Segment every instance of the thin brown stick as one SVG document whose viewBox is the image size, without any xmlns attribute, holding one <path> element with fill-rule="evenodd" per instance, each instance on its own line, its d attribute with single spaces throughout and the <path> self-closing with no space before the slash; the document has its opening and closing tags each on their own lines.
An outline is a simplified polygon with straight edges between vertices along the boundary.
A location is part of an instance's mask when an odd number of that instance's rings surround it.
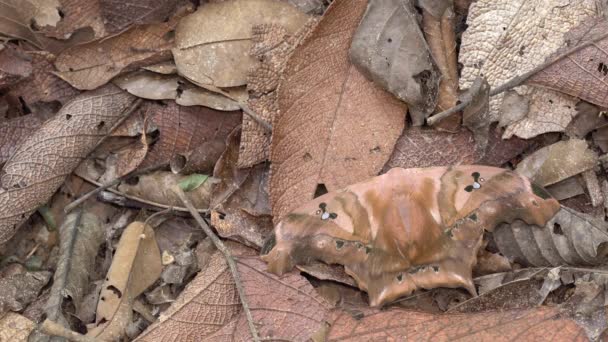
<svg viewBox="0 0 608 342">
<path fill-rule="evenodd" d="M 172 189 L 176 193 L 183 203 L 188 209 L 196 221 L 206 234 L 211 240 L 215 246 L 224 256 L 233 276 L 235 283 L 241 302 L 244 311 L 248 322 L 250 332 L 254 341 L 258 342 L 260 341 L 246 297 L 244 289 L 240 279 L 235 260 L 227 247 L 223 243 L 221 239 L 213 232 L 193 206 L 183 191 L 178 185 L 174 185 Z"/>
<path fill-rule="evenodd" d="M 554 57 L 553 57 L 529 71 L 523 74 L 515 76 L 508 81 L 490 91 L 490 96 L 495 96 L 522 84 L 529 78 L 546 68 L 571 54 L 576 52 L 608 37 L 608 33 L 604 33 L 592 39 L 578 45 Z M 460 111 L 470 104 L 472 97 L 468 98 L 456 106 L 428 118 L 427 123 L 432 126 L 444 119 L 448 117 L 452 114 Z"/>
<path fill-rule="evenodd" d="M 121 177 L 118 177 L 106 183 L 99 186 L 93 190 L 85 194 L 68 205 L 64 208 L 64 212 L 68 213 L 88 199 L 102 191 L 114 186 L 127 179 L 149 173 L 160 169 L 168 165 L 166 164 L 159 165 L 150 167 L 137 171 L 135 171 Z"/>
<path fill-rule="evenodd" d="M 46 335 L 62 337 L 70 341 L 77 342 L 99 342 L 99 340 L 95 338 L 88 336 L 82 335 L 76 332 L 70 330 L 57 323 L 47 319 L 40 325 L 39 329 Z"/>
</svg>

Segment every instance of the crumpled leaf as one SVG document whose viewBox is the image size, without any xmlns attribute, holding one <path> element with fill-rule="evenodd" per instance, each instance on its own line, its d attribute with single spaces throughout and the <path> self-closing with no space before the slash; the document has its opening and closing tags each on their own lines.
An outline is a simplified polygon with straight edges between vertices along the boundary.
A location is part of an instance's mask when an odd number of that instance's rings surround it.
<svg viewBox="0 0 608 342">
<path fill-rule="evenodd" d="M 146 65 L 157 63 L 170 57 L 170 49 L 173 44 L 173 33 L 177 19 L 175 18 L 165 23 L 136 26 L 119 35 L 71 47 L 63 51 L 57 58 L 55 65 L 58 71 L 56 75 L 69 83 L 76 88 L 83 90 L 96 88 L 106 83 L 115 76 L 125 71 Z"/>
<path fill-rule="evenodd" d="M 97 306 L 96 326 L 86 334 L 102 340 L 107 340 L 111 341 L 120 339 L 125 333 L 125 329 L 131 321 L 132 315 L 132 306 L 136 297 L 157 280 L 160 275 L 162 269 L 160 253 L 152 227 L 142 222 L 133 222 L 124 231 L 115 252 L 112 263 L 101 291 L 100 300 Z"/>
<path fill-rule="evenodd" d="M 534 182 L 542 186 L 550 185 L 583 172 L 592 168 L 597 164 L 597 158 L 596 153 L 589 149 L 585 140 L 573 139 L 565 141 L 560 141 L 551 145 L 541 148 L 528 156 L 518 164 L 516 171 L 520 174 L 529 178 Z"/>
<path fill-rule="evenodd" d="M 181 207 L 183 204 L 177 195 L 175 195 L 171 189 L 176 183 L 180 183 L 189 176 L 177 175 L 167 171 L 158 171 L 142 175 L 137 177 L 135 182 L 128 180 L 119 184 L 118 189 L 120 192 L 156 203 L 177 207 Z M 207 209 L 209 205 L 212 187 L 214 183 L 218 183 L 216 179 L 209 179 L 199 187 L 185 194 L 194 206 L 199 209 Z"/>
<path fill-rule="evenodd" d="M 30 333 L 35 329 L 36 325 L 35 323 L 21 315 L 16 313 L 9 312 L 2 315 L 0 315 L 0 341 L 5 342 L 23 342 L 27 341 Z"/>
<path fill-rule="evenodd" d="M 95 38 L 101 38 L 107 34 L 103 20 L 104 19 L 100 14 L 100 2 L 96 0 L 95 1 L 85 0 L 59 0 L 62 16 L 61 20 L 54 25 L 42 27 L 42 32 L 47 36 L 59 39 L 67 39 L 71 37 L 73 33 L 79 30 L 88 28 L 92 31 Z"/>
<path fill-rule="evenodd" d="M 177 299 L 169 308 L 161 314 L 158 321 L 152 325 L 138 337 L 137 341 L 188 341 L 203 340 L 229 322 L 242 311 L 239 296 L 232 275 L 223 255 L 220 251 L 215 251 L 205 268 L 191 281 Z M 255 255 L 254 251 L 243 246 L 231 247 L 233 254 L 240 255 Z"/>
<path fill-rule="evenodd" d="M 199 105 L 222 111 L 233 111 L 240 110 L 239 104 L 233 100 L 221 95 L 196 86 L 176 75 L 164 75 L 149 71 L 141 71 L 121 76 L 113 80 L 116 85 L 134 95 L 143 98 L 155 100 L 169 99 L 173 99 L 178 105 L 187 106 Z M 230 90 L 230 94 L 243 101 L 247 100 L 247 95 L 244 88 L 234 88 Z"/>
<path fill-rule="evenodd" d="M 31 62 L 27 56 L 27 55 L 8 44 L 0 44 L 0 89 L 10 86 L 19 81 L 27 77 L 31 74 L 32 70 Z"/>
<path fill-rule="evenodd" d="M 367 10 L 353 36 L 349 54 L 351 61 L 366 76 L 408 104 L 414 126 L 419 126 L 423 124 L 426 117 L 435 110 L 441 75 L 441 71 L 437 68 L 423 34 L 418 25 L 415 10 L 409 1 L 399 0 L 370 0 Z"/>
<path fill-rule="evenodd" d="M 257 257 L 238 257 L 237 266 L 249 305 L 260 339 L 265 340 L 306 341 L 328 320 L 331 305 L 321 297 L 307 280 L 297 272 L 293 272 L 286 274 L 281 277 L 265 272 L 265 264 Z M 251 337 L 244 313 L 241 313 L 207 339 L 213 341 L 221 340 L 244 341 L 250 341 Z"/>
<path fill-rule="evenodd" d="M 461 89 L 469 88 L 481 72 L 493 88 L 499 86 L 513 77 L 524 73 L 543 63 L 547 57 L 564 45 L 564 34 L 584 20 L 595 15 L 597 10 L 596 2 L 592 0 L 575 0 L 571 1 L 553 0 L 534 1 L 522 0 L 480 0 L 471 5 L 467 20 L 468 29 L 463 33 L 459 60 L 463 67 L 460 82 Z M 575 114 L 575 102 L 571 97 L 549 90 L 522 86 L 514 89 L 529 99 L 529 110 L 526 117 L 508 126 L 504 134 L 506 138 L 516 135 L 525 139 L 547 132 L 562 131 L 568 124 Z M 500 111 L 503 93 L 490 98 L 490 116 L 493 121 L 498 121 L 501 115 Z"/>
<path fill-rule="evenodd" d="M 605 264 L 608 254 L 608 225 L 602 220 L 563 206 L 560 211 L 542 228 L 527 224 L 521 221 L 516 221 L 509 225 L 500 225 L 493 234 L 495 242 L 502 254 L 520 264 L 532 266 L 549 266 L 572 265 L 578 266 L 589 265 L 595 266 Z"/>
<path fill-rule="evenodd" d="M 561 339 L 571 341 L 587 341 L 584 331 L 574 320 L 563 314 L 563 310 L 553 307 L 542 307 L 533 309 L 487 312 L 471 314 L 432 314 L 399 309 L 366 312 L 364 317 L 353 317 L 347 310 L 339 310 L 334 313 L 331 328 L 325 341 L 361 340 L 365 341 L 395 339 L 400 340 L 456 340 L 493 341 L 497 340 L 506 341 L 533 341 L 545 339 L 552 336 L 557 336 Z"/>
<path fill-rule="evenodd" d="M 42 125 L 43 121 L 40 117 L 34 114 L 30 114 L 8 120 L 0 123 L 0 165 L 4 164 L 14 152 L 17 148 L 20 141 L 25 138 L 28 137 Z"/>
<path fill-rule="evenodd" d="M 351 38 L 366 8 L 367 0 L 348 1 L 337 0 L 332 3 L 315 29 L 294 52 L 287 63 L 279 89 L 279 108 L 282 115 L 274 122 L 271 152 L 271 167 L 270 196 L 274 220 L 278 221 L 291 210 L 312 199 L 318 184 L 323 184 L 328 190 L 332 191 L 377 174 L 389 157 L 395 143 L 405 124 L 406 105 L 367 79 L 349 62 L 348 54 Z"/>
<path fill-rule="evenodd" d="M 268 262 L 268 270 L 281 275 L 296 265 L 318 260 L 327 263 L 344 265 L 346 272 L 355 279 L 360 289 L 367 292 L 372 306 L 382 305 L 421 288 L 450 287 L 465 287 L 472 295 L 476 292 L 470 275 L 485 230 L 491 230 L 500 222 L 512 222 L 516 219 L 543 226 L 559 209 L 559 204 L 543 190 L 515 172 L 486 166 L 467 165 L 454 167 L 439 167 L 423 169 L 408 169 L 394 168 L 385 174 L 321 196 L 285 216 L 275 228 L 275 237 L 270 242 L 272 250 L 262 258 Z"/>
<path fill-rule="evenodd" d="M 550 65 L 527 80 L 527 84 L 538 85 L 562 92 L 603 107 L 608 107 L 608 97 L 606 93 L 608 74 L 608 38 L 604 38 Z M 580 25 L 573 28 L 565 34 L 565 40 L 568 44 L 555 52 L 550 58 L 562 54 L 566 50 L 599 36 L 608 30 L 608 21 L 603 17 L 582 21 Z"/>
<path fill-rule="evenodd" d="M 0 35 L 27 41 L 40 49 L 42 45 L 37 35 L 32 30 L 30 26 L 30 22 L 33 18 L 33 7 L 30 2 L 9 0 L 2 0 L 0 3 Z"/>
<path fill-rule="evenodd" d="M 215 166 L 213 176 L 221 181 L 213 188 L 212 197 L 212 204 L 211 223 L 222 237 L 234 240 L 255 248 L 260 249 L 272 231 L 272 219 L 267 190 L 268 182 L 268 165 L 261 164 L 245 169 L 237 168 L 237 161 L 240 156 L 239 145 L 239 130 L 235 129 L 227 139 L 226 143 L 227 147 Z"/>
<path fill-rule="evenodd" d="M 254 59 L 248 55 L 252 36 L 251 29 L 254 25 L 273 23 L 279 24 L 286 28 L 292 34 L 307 21 L 308 16 L 298 10 L 287 2 L 274 0 L 237 0 L 217 3 L 207 3 L 202 6 L 194 13 L 182 19 L 176 30 L 176 46 L 172 50 L 176 65 L 179 73 L 196 84 L 204 84 L 219 87 L 231 87 L 245 85 L 248 72 L 255 64 Z"/>
<path fill-rule="evenodd" d="M 73 170 L 95 147 L 101 138 L 105 137 L 118 120 L 122 118 L 126 110 L 133 100 L 132 96 L 111 84 L 97 90 L 79 95 L 66 105 L 51 119 L 45 122 L 37 131 L 22 142 L 4 166 L 0 191 L 0 242 L 6 242 L 26 219 L 42 204 L 46 203 Z"/>
<path fill-rule="evenodd" d="M 35 300 L 43 287 L 47 284 L 51 277 L 51 272 L 45 271 L 35 271 L 33 272 L 26 271 L 16 273 L 0 278 L 0 314 L 10 311 L 22 311 L 27 305 Z"/>
</svg>

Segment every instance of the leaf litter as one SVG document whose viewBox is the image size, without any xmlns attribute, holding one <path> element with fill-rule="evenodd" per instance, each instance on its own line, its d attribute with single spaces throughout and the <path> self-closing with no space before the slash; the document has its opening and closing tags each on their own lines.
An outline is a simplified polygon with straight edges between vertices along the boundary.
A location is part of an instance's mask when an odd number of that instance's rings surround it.
<svg viewBox="0 0 608 342">
<path fill-rule="evenodd" d="M 602 7 L 594 0 L 476 1 L 254 0 L 217 1 L 3 0 L 0 18 L 0 163 L 6 164 L 0 174 L 0 235 L 9 243 L 0 246 L 0 290 L 3 306 L 1 337 L 48 342 L 48 335 L 83 341 L 94 335 L 103 340 L 255 340 L 262 339 L 311 340 L 398 338 L 551 339 L 555 334 L 571 340 L 599 340 L 605 330 L 606 182 L 605 64 Z M 481 71 L 488 82 L 484 92 L 469 89 Z M 271 263 L 270 270 L 298 269 L 275 277 L 259 255 Z M 387 307 L 381 312 L 368 306 L 380 303 Z"/>
</svg>

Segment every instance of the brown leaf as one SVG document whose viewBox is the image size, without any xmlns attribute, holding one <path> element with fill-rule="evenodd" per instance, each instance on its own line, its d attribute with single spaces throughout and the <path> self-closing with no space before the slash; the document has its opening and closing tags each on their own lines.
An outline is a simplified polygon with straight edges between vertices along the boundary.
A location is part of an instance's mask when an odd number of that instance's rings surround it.
<svg viewBox="0 0 608 342">
<path fill-rule="evenodd" d="M 0 315 L 8 311 L 22 311 L 25 307 L 36 299 L 42 289 L 48 282 L 51 278 L 51 273 L 47 271 L 41 271 L 31 272 L 23 270 L 23 272 L 8 275 L 0 278 Z"/>
<path fill-rule="evenodd" d="M 535 309 L 488 312 L 473 314 L 458 314 L 440 315 L 396 309 L 384 311 L 373 311 L 368 313 L 362 318 L 358 319 L 345 311 L 338 311 L 334 313 L 332 326 L 327 337 L 326 341 L 365 341 L 394 339 L 399 340 L 420 340 L 449 341 L 458 339 L 480 341 L 535 341 L 549 339 L 559 336 L 559 340 L 576 341 L 588 341 L 584 331 L 574 320 L 563 315 L 561 310 L 557 308 L 541 307 Z"/>
<path fill-rule="evenodd" d="M 28 337 L 35 328 L 36 327 L 35 323 L 17 313 L 7 313 L 0 316 L 0 341 L 7 342 L 11 341 L 16 342 L 23 342 L 28 341 Z"/>
<path fill-rule="evenodd" d="M 154 230 L 148 225 L 142 222 L 133 222 L 124 231 L 115 252 L 112 263 L 108 272 L 100 294 L 100 300 L 97 307 L 96 326 L 88 332 L 87 336 L 92 336 L 102 340 L 118 340 L 124 335 L 126 326 L 130 323 L 132 315 L 132 306 L 135 298 L 156 281 L 160 275 L 162 268 L 159 249 L 155 239 Z"/>
<path fill-rule="evenodd" d="M 476 163 L 485 165 L 501 167 L 506 163 L 511 161 L 525 151 L 540 145 L 539 139 L 522 139 L 514 136 L 508 139 L 502 139 L 504 130 L 496 126 L 490 126 L 487 146 L 483 156 L 477 155 Z"/>
<path fill-rule="evenodd" d="M 173 173 L 180 174 L 188 174 L 195 173 L 212 174 L 215 166 L 217 162 L 226 149 L 226 142 L 220 139 L 215 139 L 204 143 L 203 143 L 196 148 L 183 154 L 176 154 L 170 162 L 170 168 Z"/>
<path fill-rule="evenodd" d="M 185 107 L 177 105 L 171 101 L 164 105 L 150 103 L 143 109 L 160 132 L 160 138 L 151 146 L 147 156 L 141 167 L 167 163 L 177 154 L 183 154 L 196 148 L 205 142 L 217 139 L 225 139 L 228 135 L 241 121 L 241 111 L 229 112 L 223 112 L 200 106 Z"/>
<path fill-rule="evenodd" d="M 572 137 L 583 139 L 590 132 L 608 125 L 608 118 L 604 115 L 600 114 L 600 108 L 585 101 L 580 101 L 576 106 L 577 114 L 566 128 L 565 133 Z"/>
<path fill-rule="evenodd" d="M 0 242 L 6 242 L 27 218 L 42 204 L 48 201 L 52 195 L 64 181 L 66 176 L 89 154 L 122 116 L 133 100 L 132 96 L 111 84 L 97 90 L 80 95 L 67 104 L 51 119 L 45 122 L 37 131 L 22 142 L 4 166 L 0 191 Z"/>
<path fill-rule="evenodd" d="M 37 130 L 42 125 L 43 121 L 40 117 L 34 114 L 29 114 L 24 116 L 19 117 L 0 123 L 0 165 L 4 164 L 18 147 L 20 142 L 25 138 L 31 136 L 32 132 Z"/>
<path fill-rule="evenodd" d="M 607 85 L 608 77 L 608 37 L 599 41 L 568 56 L 552 64 L 528 79 L 527 84 L 538 85 L 559 91 L 579 98 L 602 107 L 608 107 Z M 568 49 L 604 34 L 608 28 L 608 21 L 603 17 L 599 17 L 582 21 L 580 25 L 571 29 L 564 37 L 567 45 L 546 58 L 549 59 L 563 53 Z"/>
<path fill-rule="evenodd" d="M 400 0 L 371 0 L 352 39 L 349 55 L 352 62 L 366 76 L 408 104 L 414 126 L 419 126 L 423 124 L 426 117 L 435 109 L 440 78 L 440 72 L 434 62 L 422 32 L 419 27 L 414 7 L 408 2 Z M 359 20 L 360 13 L 353 11 L 352 16 L 357 16 L 355 21 Z"/>
<path fill-rule="evenodd" d="M 12 44 L 4 44 L 0 46 L 0 89 L 10 86 L 28 76 L 32 73 L 32 67 L 31 62 L 27 55 L 13 47 Z"/>
<path fill-rule="evenodd" d="M 176 24 L 175 19 L 165 23 L 136 26 L 119 35 L 71 47 L 63 51 L 58 57 L 55 63 L 57 70 L 57 75 L 78 89 L 94 89 L 106 83 L 112 78 L 122 72 L 146 65 L 153 64 L 161 61 L 170 58 L 170 49 L 173 44 L 173 37 L 172 33 Z"/>
<path fill-rule="evenodd" d="M 159 23 L 168 20 L 170 16 L 175 10 L 178 0 L 99 0 L 100 11 L 106 31 L 110 34 L 120 32 L 128 28 L 133 25 L 137 25 L 155 23 Z"/>
<path fill-rule="evenodd" d="M 16 0 L 2 0 L 0 3 L 0 34 L 6 36 L 27 41 L 40 49 L 42 46 L 38 37 L 31 29 L 30 24 L 33 18 L 33 14 L 34 7 L 28 2 Z"/>
<path fill-rule="evenodd" d="M 307 21 L 308 16 L 298 10 L 287 2 L 274 0 L 236 0 L 216 3 L 207 3 L 202 6 L 194 13 L 184 18 L 179 24 L 176 30 L 176 47 L 172 50 L 176 65 L 179 73 L 196 84 L 204 84 L 219 87 L 231 87 L 245 85 L 249 70 L 255 65 L 255 60 L 248 55 L 252 37 L 251 28 L 256 25 L 274 23 L 278 24 L 286 28 L 292 34 Z"/>
<path fill-rule="evenodd" d="M 331 191 L 377 174 L 387 160 L 395 143 L 405 124 L 404 114 L 407 106 L 367 79 L 349 62 L 348 54 L 351 38 L 366 8 L 367 0 L 344 1 L 337 0 L 332 3 L 315 29 L 294 52 L 287 64 L 279 90 L 279 107 L 281 115 L 274 124 L 271 151 L 271 169 L 270 194 L 274 219 L 278 220 L 292 209 L 312 199 L 318 184 L 322 184 Z"/>
<path fill-rule="evenodd" d="M 455 167 L 439 167 L 423 169 L 391 169 L 388 173 L 319 197 L 287 215 L 275 228 L 274 247 L 262 258 L 268 262 L 269 271 L 281 274 L 297 265 L 316 260 L 344 265 L 347 273 L 356 280 L 359 288 L 367 292 L 372 306 L 382 305 L 420 288 L 451 287 L 463 287 L 475 294 L 471 273 L 485 229 L 491 230 L 500 223 L 521 219 L 531 224 L 544 225 L 559 209 L 559 204 L 543 190 L 515 172 L 486 166 L 468 165 Z"/>
<path fill-rule="evenodd" d="M 59 0 L 61 12 L 63 15 L 60 21 L 54 26 L 46 26 L 42 28 L 42 32 L 47 36 L 60 39 L 69 39 L 75 31 L 86 28 L 90 28 L 94 33 L 94 38 L 100 38 L 106 35 L 106 32 L 101 13 L 100 5 L 98 0 Z"/>
</svg>

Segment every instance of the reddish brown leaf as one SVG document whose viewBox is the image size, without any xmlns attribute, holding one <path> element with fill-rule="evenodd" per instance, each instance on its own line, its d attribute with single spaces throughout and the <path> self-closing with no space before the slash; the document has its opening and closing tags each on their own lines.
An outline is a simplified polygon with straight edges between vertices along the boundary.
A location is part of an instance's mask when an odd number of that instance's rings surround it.
<svg viewBox="0 0 608 342">
<path fill-rule="evenodd" d="M 132 25 L 155 23 L 167 20 L 176 8 L 177 0 L 99 0 L 100 4 L 101 14 L 104 20 L 105 28 L 108 33 L 113 33 L 120 32 Z"/>
<path fill-rule="evenodd" d="M 367 79 L 349 62 L 348 53 L 352 36 L 366 8 L 367 0 L 337 0 L 332 3 L 315 29 L 294 52 L 287 64 L 279 90 L 279 107 L 281 114 L 273 127 L 273 136 L 271 150 L 271 170 L 270 193 L 274 219 L 278 220 L 292 209 L 312 199 L 318 184 L 323 184 L 331 191 L 377 174 L 388 158 L 395 143 L 405 124 L 405 105 Z"/>
<path fill-rule="evenodd" d="M 17 148 L 20 141 L 24 138 L 29 136 L 42 125 L 43 120 L 34 114 L 30 114 L 0 123 L 0 165 L 4 164 L 10 156 Z"/>
<path fill-rule="evenodd" d="M 30 75 L 32 71 L 32 67 L 30 59 L 23 53 L 19 51 L 11 45 L 6 44 L 4 45 L 0 45 L 0 89 L 11 85 Z"/>
<path fill-rule="evenodd" d="M 148 154 L 142 165 L 143 167 L 158 164 L 167 163 L 178 153 L 182 154 L 192 150 L 205 142 L 217 139 L 225 139 L 228 135 L 241 121 L 241 115 L 240 111 L 230 112 L 217 111 L 209 108 L 198 106 L 185 107 L 176 105 L 172 100 L 163 105 L 151 102 L 143 109 L 161 133 L 157 142 L 150 147 Z"/>
<path fill-rule="evenodd" d="M 603 107 L 608 107 L 608 93 L 607 89 L 608 73 L 608 38 L 604 38 L 598 42 L 565 57 L 529 78 L 528 83 L 542 86 L 557 90 Z M 608 22 L 603 16 L 592 20 L 584 20 L 580 26 L 574 28 L 566 34 L 565 40 L 569 44 L 554 53 L 549 59 L 563 53 L 570 48 L 604 34 L 608 29 Z"/>
<path fill-rule="evenodd" d="M 77 30 L 85 28 L 89 28 L 93 31 L 96 38 L 100 38 L 106 35 L 103 19 L 100 14 L 99 0 L 60 0 L 62 19 L 57 23 L 55 27 L 49 26 L 42 28 L 42 32 L 47 36 L 60 39 L 67 39 Z"/>
<path fill-rule="evenodd" d="M 132 103 L 134 97 L 112 85 L 108 86 L 79 96 L 66 105 L 51 119 L 47 121 L 37 131 L 22 142 L 4 166 L 0 191 L 0 242 L 4 242 L 10 238 L 21 224 L 41 205 L 47 201 L 73 170 L 90 152 L 124 114 L 125 109 Z"/>
<path fill-rule="evenodd" d="M 384 340 L 422 340 L 443 341 L 464 340 L 488 342 L 495 341 L 536 341 L 543 340 L 588 341 L 585 332 L 574 320 L 563 315 L 559 309 L 555 308 L 542 307 L 533 309 L 498 312 L 488 312 L 472 314 L 458 314 L 440 315 L 395 309 L 387 311 L 372 311 L 366 314 L 364 318 L 358 319 L 344 311 L 336 311 L 333 315 L 334 319 L 331 328 L 327 337 L 327 341 L 361 341 Z"/>
<path fill-rule="evenodd" d="M 124 71 L 131 70 L 135 68 L 156 63 L 170 58 L 170 49 L 173 44 L 173 31 L 177 20 L 173 20 L 166 23 L 136 26 L 117 36 L 75 46 L 67 49 L 58 56 L 55 65 L 58 71 L 57 75 L 79 89 L 94 89 L 106 83 L 112 78 Z"/>
</svg>

